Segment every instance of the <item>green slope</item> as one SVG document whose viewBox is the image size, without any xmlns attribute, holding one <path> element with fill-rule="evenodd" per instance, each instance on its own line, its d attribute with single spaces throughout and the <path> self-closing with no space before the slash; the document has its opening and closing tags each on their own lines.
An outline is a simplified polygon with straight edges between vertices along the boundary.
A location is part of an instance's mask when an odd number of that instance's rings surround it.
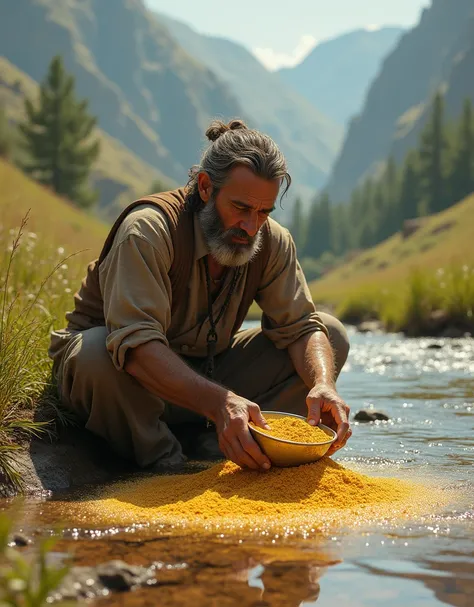
<svg viewBox="0 0 474 607">
<path fill-rule="evenodd" d="M 439 269 L 445 270 L 451 266 L 474 266 L 474 248 L 472 244 L 474 229 L 474 194 L 449 209 L 425 219 L 421 228 L 408 238 L 404 238 L 398 233 L 382 243 L 357 255 L 351 260 L 310 285 L 315 302 L 340 305 L 344 300 L 359 296 L 363 298 L 365 294 L 384 293 L 397 297 L 406 286 L 411 272 L 416 269 L 432 274 Z"/>
<path fill-rule="evenodd" d="M 44 187 L 29 178 L 18 169 L 0 158 L 0 225 L 1 230 L 14 230 L 19 226 L 22 219 L 29 211 L 27 230 L 36 234 L 39 241 L 49 248 L 64 247 L 66 254 L 82 251 L 74 260 L 74 264 L 79 265 L 79 275 L 85 273 L 85 264 L 97 256 L 100 251 L 109 229 L 107 224 L 92 215 L 78 209 L 67 201 L 60 198 Z"/>
</svg>

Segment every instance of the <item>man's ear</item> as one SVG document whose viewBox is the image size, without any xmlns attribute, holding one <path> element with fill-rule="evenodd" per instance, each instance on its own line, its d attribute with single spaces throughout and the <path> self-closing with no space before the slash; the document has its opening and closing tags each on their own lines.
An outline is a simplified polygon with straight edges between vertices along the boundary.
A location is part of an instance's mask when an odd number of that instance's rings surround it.
<svg viewBox="0 0 474 607">
<path fill-rule="evenodd" d="M 198 173 L 198 189 L 200 196 L 201 200 L 206 203 L 210 200 L 212 193 L 213 189 L 211 180 L 207 173 L 203 172 Z"/>
</svg>

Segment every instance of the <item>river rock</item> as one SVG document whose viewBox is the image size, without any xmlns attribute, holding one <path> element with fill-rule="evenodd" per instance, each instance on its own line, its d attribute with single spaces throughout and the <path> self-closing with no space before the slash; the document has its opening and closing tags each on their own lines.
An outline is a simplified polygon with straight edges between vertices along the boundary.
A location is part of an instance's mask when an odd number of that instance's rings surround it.
<svg viewBox="0 0 474 607">
<path fill-rule="evenodd" d="M 59 586 L 50 597 L 51 601 L 75 600 L 84 599 L 88 600 L 109 595 L 111 591 L 117 591 L 124 592 L 140 586 L 156 584 L 155 569 L 151 567 L 134 566 L 119 560 L 113 560 L 94 567 L 77 566 L 71 568 Z"/>
<path fill-rule="evenodd" d="M 439 337 L 448 338 L 458 338 L 465 337 L 470 335 L 465 329 L 458 326 L 452 325 L 448 325 L 442 332 Z"/>
<path fill-rule="evenodd" d="M 11 537 L 9 544 L 11 546 L 21 547 L 25 547 L 32 544 L 32 540 L 28 536 L 21 532 L 15 532 Z"/>
<path fill-rule="evenodd" d="M 155 579 L 155 575 L 152 569 L 148 569 L 141 566 L 133 566 L 119 560 L 114 560 L 97 567 L 98 578 L 102 584 L 111 590 L 116 590 L 120 591 L 129 590 L 134 587 L 144 585 Z"/>
<path fill-rule="evenodd" d="M 387 421 L 390 419 L 388 415 L 383 412 L 375 410 L 367 409 L 363 409 L 354 414 L 354 421 L 363 422 L 373 422 L 379 420 L 383 421 Z"/>
<path fill-rule="evenodd" d="M 358 332 L 365 333 L 379 333 L 384 331 L 384 326 L 382 322 L 378 320 L 368 320 L 360 323 L 356 327 Z"/>
</svg>

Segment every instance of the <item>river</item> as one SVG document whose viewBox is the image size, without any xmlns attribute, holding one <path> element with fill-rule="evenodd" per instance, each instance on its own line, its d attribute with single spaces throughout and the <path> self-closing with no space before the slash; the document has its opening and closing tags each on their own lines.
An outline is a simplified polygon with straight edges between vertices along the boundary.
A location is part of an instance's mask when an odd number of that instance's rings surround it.
<svg viewBox="0 0 474 607">
<path fill-rule="evenodd" d="M 354 425 L 354 434 L 346 448 L 334 457 L 338 462 L 370 475 L 433 480 L 441 487 L 455 487 L 461 490 L 459 500 L 441 511 L 428 513 L 428 518 L 396 526 L 383 521 L 363 529 L 311 536 L 305 539 L 267 537 L 261 534 L 237 539 L 232 537 L 189 535 L 183 532 L 171 534 L 159 529 L 132 527 L 125 529 L 92 529 L 69 520 L 56 549 L 58 555 L 73 551 L 75 564 L 95 564 L 115 557 L 138 564 L 157 563 L 159 584 L 123 595 L 115 594 L 98 602 L 105 605 L 267 606 L 328 606 L 332 605 L 402 607 L 450 605 L 460 607 L 474 606 L 474 339 L 407 339 L 400 335 L 360 334 L 353 332 L 351 336 L 351 354 L 338 382 L 339 392 L 354 411 L 372 406 L 387 413 L 391 421 Z M 22 508 L 25 531 L 55 523 L 55 500 L 28 500 Z"/>
</svg>

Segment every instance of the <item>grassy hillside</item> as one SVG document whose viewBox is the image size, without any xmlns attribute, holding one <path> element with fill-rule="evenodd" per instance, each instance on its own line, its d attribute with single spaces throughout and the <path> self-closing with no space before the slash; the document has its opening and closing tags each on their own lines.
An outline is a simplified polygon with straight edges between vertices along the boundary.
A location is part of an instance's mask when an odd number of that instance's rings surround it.
<svg viewBox="0 0 474 607">
<path fill-rule="evenodd" d="M 93 216 L 79 210 L 67 201 L 59 198 L 47 189 L 30 179 L 10 164 L 0 159 L 0 182 L 2 186 L 0 192 L 0 227 L 1 239 L 10 241 L 13 237 L 12 231 L 16 229 L 25 215 L 30 210 L 27 231 L 36 234 L 37 246 L 43 249 L 65 249 L 65 254 L 69 254 L 84 251 L 76 257 L 73 265 L 80 265 L 82 275 L 85 269 L 84 262 L 88 262 L 98 254 L 109 229 L 106 224 Z M 38 264 L 42 265 L 41 259 L 37 259 Z M 5 256 L 5 250 L 1 255 Z"/>
<path fill-rule="evenodd" d="M 73 306 L 72 297 L 85 273 L 86 264 L 97 256 L 108 230 L 105 224 L 77 209 L 27 177 L 14 167 L 0 160 L 0 308 L 0 484 L 10 483 L 21 489 L 22 475 L 16 464 L 18 445 L 33 435 L 39 436 L 46 431 L 47 421 L 65 416 L 58 406 L 50 380 L 51 362 L 46 355 L 51 327 L 59 328 L 65 325 L 64 313 Z M 46 421 L 39 421 L 36 412 Z"/>
<path fill-rule="evenodd" d="M 438 291 L 438 300 L 432 302 L 432 308 L 443 307 L 442 298 L 452 298 L 456 286 L 451 283 L 455 274 L 462 278 L 462 289 L 468 290 L 462 297 L 467 301 L 474 293 L 474 248 L 472 244 L 474 225 L 474 194 L 456 205 L 440 213 L 427 218 L 419 230 L 405 239 L 399 233 L 377 246 L 361 253 L 345 264 L 310 285 L 314 300 L 318 303 L 335 306 L 341 315 L 375 315 L 397 323 L 397 317 L 421 281 L 430 282 L 430 289 Z"/>
<path fill-rule="evenodd" d="M 96 130 L 101 143 L 101 152 L 92 172 L 92 180 L 95 186 L 99 191 L 99 210 L 103 216 L 112 219 L 116 212 L 117 202 L 122 198 L 132 201 L 135 196 L 147 193 L 152 182 L 157 178 L 172 187 L 173 182 L 157 170 L 138 157 L 121 143 L 100 129 Z M 0 104 L 5 108 L 6 114 L 10 121 L 15 123 L 23 119 L 24 98 L 36 99 L 39 88 L 37 83 L 26 74 L 12 64 L 4 57 L 0 57 Z"/>
</svg>

